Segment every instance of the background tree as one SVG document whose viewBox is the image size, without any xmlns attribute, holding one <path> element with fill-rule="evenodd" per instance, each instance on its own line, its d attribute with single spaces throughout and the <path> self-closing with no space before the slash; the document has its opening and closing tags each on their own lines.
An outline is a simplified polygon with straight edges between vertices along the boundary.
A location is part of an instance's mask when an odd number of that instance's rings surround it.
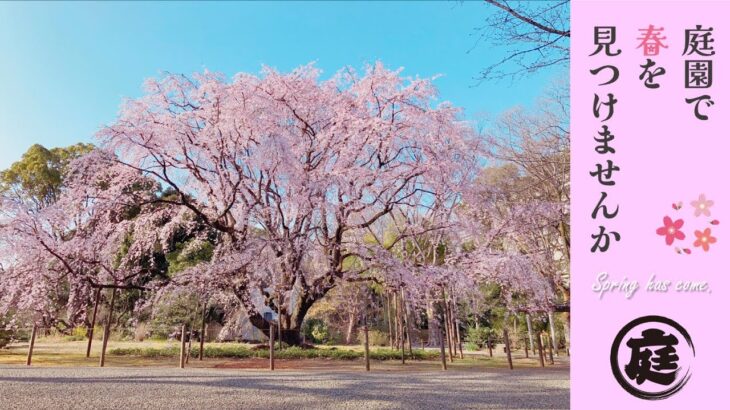
<svg viewBox="0 0 730 410">
<path fill-rule="evenodd" d="M 20 160 L 12 164 L 9 169 L 0 172 L 0 192 L 13 195 L 22 200 L 33 204 L 35 208 L 42 208 L 56 202 L 59 196 L 63 182 L 63 175 L 69 163 L 75 159 L 93 150 L 93 145 L 80 143 L 66 147 L 48 149 L 38 144 L 33 145 L 25 152 Z"/>
<path fill-rule="evenodd" d="M 480 80 L 486 80 L 519 77 L 552 66 L 567 66 L 569 59 L 570 17 L 570 4 L 569 0 L 535 1 L 484 0 L 494 11 L 486 20 L 484 25 L 476 29 L 479 43 L 487 40 L 492 46 L 507 48 L 505 56 L 495 63 L 483 69 L 479 76 Z"/>
</svg>

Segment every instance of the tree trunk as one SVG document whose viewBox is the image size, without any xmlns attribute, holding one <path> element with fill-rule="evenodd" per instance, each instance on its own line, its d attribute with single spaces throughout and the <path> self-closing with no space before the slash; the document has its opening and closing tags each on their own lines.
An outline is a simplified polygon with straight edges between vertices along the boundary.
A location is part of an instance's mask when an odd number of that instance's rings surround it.
<svg viewBox="0 0 730 410">
<path fill-rule="evenodd" d="M 289 315 L 282 315 L 280 318 L 282 322 L 281 338 L 282 342 L 290 346 L 303 346 L 303 339 L 301 333 L 301 327 L 304 317 L 297 315 L 293 317 Z M 269 322 L 267 321 L 257 312 L 257 313 L 248 316 L 251 324 L 261 331 L 267 338 L 271 337 L 275 337 L 276 329 L 271 327 Z"/>
<path fill-rule="evenodd" d="M 302 325 L 309 309 L 319 300 L 325 297 L 334 286 L 326 284 L 319 283 L 311 287 L 297 289 L 296 297 L 293 301 L 293 306 L 282 306 L 278 319 L 281 323 L 281 341 L 291 346 L 303 346 L 303 339 L 301 333 Z M 245 285 L 233 290 L 234 292 L 243 305 L 245 314 L 247 315 L 250 323 L 260 331 L 268 338 L 271 331 L 269 323 L 253 304 L 246 302 L 250 296 L 249 291 Z M 271 300 L 274 304 L 273 309 L 276 309 L 275 300 Z"/>
<path fill-rule="evenodd" d="M 436 302 L 430 301 L 427 306 L 426 310 L 428 330 L 428 343 L 427 341 L 429 347 L 439 347 L 441 338 L 439 335 L 439 326 L 438 321 L 434 313 L 435 308 L 434 303 Z"/>
<path fill-rule="evenodd" d="M 352 343 L 352 337 L 356 323 L 356 317 L 354 313 L 350 312 L 349 314 L 348 323 L 345 342 L 348 345 Z"/>
</svg>

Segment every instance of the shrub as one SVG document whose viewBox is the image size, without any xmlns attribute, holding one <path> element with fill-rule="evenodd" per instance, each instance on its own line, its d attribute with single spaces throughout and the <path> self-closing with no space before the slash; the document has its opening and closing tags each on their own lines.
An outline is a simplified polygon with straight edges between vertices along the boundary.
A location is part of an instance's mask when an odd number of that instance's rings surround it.
<svg viewBox="0 0 730 410">
<path fill-rule="evenodd" d="M 302 331 L 307 340 L 313 342 L 317 344 L 324 344 L 333 339 L 329 328 L 325 322 L 321 319 L 313 318 L 315 319 L 308 319 L 303 323 L 302 327 Z"/>
<path fill-rule="evenodd" d="M 3 327 L 0 327 L 0 348 L 2 348 L 9 344 L 11 340 L 11 332 Z M 2 326 L 1 323 L 0 326 Z"/>
<path fill-rule="evenodd" d="M 484 348 L 489 337 L 495 338 L 494 334 L 492 329 L 485 327 L 469 327 L 466 334 L 465 339 L 466 342 L 477 346 L 477 350 Z"/>
<path fill-rule="evenodd" d="M 88 331 L 86 327 L 81 326 L 77 326 L 72 330 L 71 334 L 64 336 L 63 339 L 65 341 L 81 341 L 86 340 L 88 335 L 87 332 Z"/>
<path fill-rule="evenodd" d="M 390 342 L 388 334 L 384 332 L 377 330 L 369 330 L 368 335 L 370 346 L 388 346 Z M 364 344 L 364 333 L 361 329 L 358 334 L 358 344 Z"/>
<path fill-rule="evenodd" d="M 275 357 L 281 359 L 313 359 L 356 360 L 364 357 L 364 351 L 333 348 L 321 348 L 307 349 L 299 347 L 289 347 L 285 349 L 275 351 Z M 268 358 L 269 350 L 255 350 L 241 344 L 232 344 L 228 345 L 204 346 L 205 356 L 211 358 L 236 358 L 241 359 L 257 357 L 262 358 Z M 133 356 L 151 358 L 178 357 L 180 351 L 178 346 L 165 346 L 167 347 L 125 348 L 109 349 L 109 354 L 115 356 Z M 401 354 L 400 350 L 382 349 L 376 349 L 369 352 L 372 360 L 400 360 Z M 417 350 L 413 349 L 413 357 L 417 360 L 425 360 L 438 358 L 440 352 Z M 191 350 L 191 356 L 196 357 L 198 353 L 198 346 L 193 346 Z M 405 357 L 410 358 L 407 352 Z"/>
</svg>

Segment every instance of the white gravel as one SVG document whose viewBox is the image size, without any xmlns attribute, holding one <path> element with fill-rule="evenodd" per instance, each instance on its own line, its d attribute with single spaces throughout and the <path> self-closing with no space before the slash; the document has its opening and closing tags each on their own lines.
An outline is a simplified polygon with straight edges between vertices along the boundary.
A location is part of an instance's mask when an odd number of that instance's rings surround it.
<svg viewBox="0 0 730 410">
<path fill-rule="evenodd" d="M 299 409 L 473 409 L 556 409 L 569 408 L 569 369 L 523 369 L 513 371 L 494 369 L 482 372 L 472 371 L 422 372 L 286 371 L 275 372 L 243 370 L 148 368 L 75 368 L 0 366 L 0 409 L 115 409 Z"/>
</svg>

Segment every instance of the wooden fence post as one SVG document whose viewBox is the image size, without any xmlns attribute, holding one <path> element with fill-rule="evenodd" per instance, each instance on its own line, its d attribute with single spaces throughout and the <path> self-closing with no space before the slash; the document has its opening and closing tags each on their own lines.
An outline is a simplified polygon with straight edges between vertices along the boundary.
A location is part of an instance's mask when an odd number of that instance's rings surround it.
<svg viewBox="0 0 730 410">
<path fill-rule="evenodd" d="M 538 334 L 536 339 L 537 343 L 538 351 L 540 359 L 540 363 L 541 367 L 545 367 L 544 358 L 544 354 L 541 334 Z"/>
<path fill-rule="evenodd" d="M 391 320 L 390 303 L 390 299 L 388 295 L 387 300 L 387 304 L 381 295 L 381 301 L 382 301 L 385 312 L 385 316 L 387 320 L 388 324 L 388 329 L 389 343 L 392 350 L 393 347 L 393 333 Z"/>
<path fill-rule="evenodd" d="M 102 348 L 100 359 L 100 367 L 104 367 L 105 363 L 106 348 L 108 344 L 108 340 L 110 336 L 110 331 L 113 314 L 114 307 L 116 294 L 116 288 L 112 288 L 112 295 L 110 303 L 109 312 L 107 317 L 107 321 L 105 325 L 104 333 L 103 337 Z"/>
<path fill-rule="evenodd" d="M 193 332 L 193 328 L 192 323 L 190 329 L 188 332 L 188 337 L 186 354 L 185 361 L 186 364 L 189 363 L 189 359 L 191 354 L 192 346 Z"/>
<path fill-rule="evenodd" d="M 557 341 L 554 323 L 553 316 L 552 312 L 548 312 L 549 330 L 550 334 L 549 332 L 551 351 L 554 349 L 555 353 L 555 356 L 559 356 Z"/>
<path fill-rule="evenodd" d="M 458 320 L 456 324 L 455 324 L 457 339 L 459 350 L 460 359 L 464 359 L 463 350 L 463 344 L 461 339 L 460 328 L 459 330 Z"/>
<path fill-rule="evenodd" d="M 365 324 L 363 328 L 364 332 L 364 347 L 365 357 L 366 371 L 370 371 L 370 363 L 369 342 L 369 330 L 367 324 Z"/>
<path fill-rule="evenodd" d="M 206 326 L 206 315 L 207 301 L 203 305 L 201 319 L 200 342 L 198 359 L 201 361 L 203 360 L 204 352 L 204 345 Z"/>
<path fill-rule="evenodd" d="M 281 299 L 280 295 L 277 295 L 277 310 L 278 308 L 277 317 L 277 330 L 278 346 L 279 350 L 282 350 L 282 339 L 281 333 L 282 335 L 281 326 L 281 309 L 280 307 L 281 303 Z"/>
<path fill-rule="evenodd" d="M 183 324 L 181 330 L 180 354 L 179 368 L 184 368 L 185 366 L 185 351 L 186 349 L 185 346 L 186 326 L 187 325 Z"/>
<path fill-rule="evenodd" d="M 533 341 L 533 334 L 532 323 L 531 318 L 529 314 L 526 314 L 525 317 L 526 322 L 528 331 L 528 333 L 530 348 L 532 350 L 533 356 L 536 352 L 535 349 L 535 345 Z"/>
<path fill-rule="evenodd" d="M 29 366 L 31 365 L 32 358 L 34 346 L 35 341 L 37 332 L 37 325 L 34 323 L 32 330 L 31 337 L 29 342 L 29 346 L 27 356 L 26 365 Z"/>
<path fill-rule="evenodd" d="M 440 325 L 438 330 L 440 349 L 440 354 L 442 365 L 442 370 L 446 371 L 447 369 L 446 358 L 444 342 L 444 333 L 443 335 L 444 330 Z"/>
<path fill-rule="evenodd" d="M 452 352 L 453 344 L 453 337 L 452 333 L 451 333 L 453 329 L 451 325 L 451 317 L 449 313 L 449 308 L 446 297 L 444 289 L 442 288 L 443 307 L 444 311 L 443 319 L 443 323 L 445 330 L 446 338 L 446 342 L 448 346 L 449 362 L 453 364 L 453 356 L 455 353 L 455 351 Z"/>
<path fill-rule="evenodd" d="M 401 301 L 402 309 L 404 312 L 406 338 L 408 345 L 409 355 L 412 361 L 414 357 L 412 350 L 412 343 L 410 329 L 410 322 L 409 307 L 405 301 L 405 295 L 404 290 L 401 286 Z"/>
<path fill-rule="evenodd" d="M 488 336 L 487 341 L 487 345 L 489 352 L 489 356 L 492 357 L 493 357 L 492 345 L 492 341 L 491 336 Z"/>
<path fill-rule="evenodd" d="M 526 336 L 524 339 L 524 346 L 526 358 L 529 358 L 528 342 L 528 338 Z"/>
<path fill-rule="evenodd" d="M 272 320 L 268 323 L 270 324 L 269 329 L 269 346 L 270 360 L 269 367 L 272 372 L 275 369 L 274 354 L 274 347 L 275 341 L 274 330 L 274 326 Z"/>
<path fill-rule="evenodd" d="M 92 318 L 88 332 L 88 340 L 86 353 L 86 357 L 89 358 L 91 350 L 94 330 L 98 309 L 100 299 L 101 287 L 97 287 L 95 297 L 95 301 L 93 313 Z"/>
<path fill-rule="evenodd" d="M 552 340 L 549 334 L 547 338 L 548 342 L 548 348 L 550 364 L 553 365 L 554 365 L 553 351 Z"/>
<path fill-rule="evenodd" d="M 506 327 L 503 327 L 503 334 L 506 351 L 509 367 L 512 371 L 513 367 L 511 352 L 508 331 Z"/>
</svg>

